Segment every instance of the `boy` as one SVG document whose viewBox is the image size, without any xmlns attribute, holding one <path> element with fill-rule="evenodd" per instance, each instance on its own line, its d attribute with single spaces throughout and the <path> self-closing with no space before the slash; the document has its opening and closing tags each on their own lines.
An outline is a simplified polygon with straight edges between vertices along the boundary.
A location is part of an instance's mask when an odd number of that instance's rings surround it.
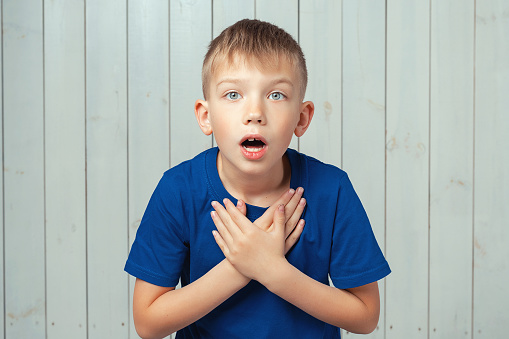
<svg viewBox="0 0 509 339">
<path fill-rule="evenodd" d="M 143 338 L 160 338 L 178 330 L 177 338 L 340 338 L 339 326 L 351 332 L 369 333 L 376 327 L 379 315 L 378 281 L 391 272 L 377 244 L 364 210 L 347 176 L 343 171 L 287 148 L 293 135 L 302 136 L 310 124 L 314 111 L 313 102 L 303 101 L 307 80 L 305 61 L 301 49 L 290 35 L 273 25 L 255 20 L 242 20 L 228 28 L 212 42 L 205 58 L 202 73 L 204 100 L 196 100 L 195 113 L 201 130 L 207 135 L 214 134 L 218 147 L 210 149 L 166 172 L 154 192 L 143 218 L 125 268 L 127 272 L 137 277 L 133 302 L 133 313 L 137 331 Z M 175 290 L 180 277 L 183 288 Z M 335 287 L 328 286 L 329 274 Z M 304 188 L 307 199 L 302 198 Z"/>
</svg>

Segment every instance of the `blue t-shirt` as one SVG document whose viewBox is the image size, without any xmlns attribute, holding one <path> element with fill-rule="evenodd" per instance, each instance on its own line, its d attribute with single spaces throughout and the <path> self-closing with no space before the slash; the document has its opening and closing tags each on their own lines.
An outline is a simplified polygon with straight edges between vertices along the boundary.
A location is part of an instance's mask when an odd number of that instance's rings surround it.
<svg viewBox="0 0 509 339">
<path fill-rule="evenodd" d="M 211 234 L 215 227 L 210 215 L 212 201 L 221 201 L 225 198 L 236 201 L 223 186 L 216 167 L 218 148 L 212 148 L 165 172 L 150 200 L 138 230 L 125 267 L 128 273 L 140 279 L 159 286 L 175 287 L 180 279 L 183 286 L 196 281 L 225 258 Z M 287 253 L 287 260 L 305 274 L 325 284 L 329 284 L 329 274 L 335 287 L 343 289 L 361 286 L 381 279 L 390 273 L 390 269 L 377 243 L 365 211 L 345 172 L 334 166 L 325 164 L 289 148 L 286 153 L 291 166 L 291 188 L 303 187 L 307 205 L 302 217 L 306 222 L 303 232 L 295 246 Z M 177 333 L 177 338 L 340 338 L 340 332 L 338 328 L 318 320 L 274 294 L 256 281 L 251 282 L 204 317 Z M 247 205 L 247 216 L 252 222 L 262 215 L 266 208 Z"/>
</svg>

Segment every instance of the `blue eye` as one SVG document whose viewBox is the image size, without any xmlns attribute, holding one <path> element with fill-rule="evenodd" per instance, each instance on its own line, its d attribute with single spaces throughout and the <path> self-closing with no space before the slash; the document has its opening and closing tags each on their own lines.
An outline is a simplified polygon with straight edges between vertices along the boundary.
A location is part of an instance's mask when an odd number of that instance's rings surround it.
<svg viewBox="0 0 509 339">
<path fill-rule="evenodd" d="M 239 93 L 237 92 L 230 92 L 226 94 L 227 99 L 234 100 L 236 100 L 240 98 L 241 97 Z"/>
<path fill-rule="evenodd" d="M 269 97 L 270 99 L 278 101 L 276 100 L 283 100 L 285 97 L 282 93 L 278 92 L 274 92 L 269 95 Z"/>
</svg>

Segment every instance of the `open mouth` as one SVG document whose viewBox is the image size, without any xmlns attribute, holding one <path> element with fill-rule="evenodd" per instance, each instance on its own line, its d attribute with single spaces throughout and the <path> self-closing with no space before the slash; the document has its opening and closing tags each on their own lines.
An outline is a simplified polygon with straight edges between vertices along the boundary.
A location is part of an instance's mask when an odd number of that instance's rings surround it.
<svg viewBox="0 0 509 339">
<path fill-rule="evenodd" d="M 265 143 L 265 142 L 259 139 L 253 138 L 249 138 L 244 141 L 241 144 L 244 149 L 250 152 L 258 152 L 264 148 L 266 144 Z"/>
</svg>

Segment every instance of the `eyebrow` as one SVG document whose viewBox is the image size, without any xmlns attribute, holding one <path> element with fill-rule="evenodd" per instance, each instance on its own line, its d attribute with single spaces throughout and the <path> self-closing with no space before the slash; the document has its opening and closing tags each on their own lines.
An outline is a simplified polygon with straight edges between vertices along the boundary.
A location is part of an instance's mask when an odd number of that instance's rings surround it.
<svg viewBox="0 0 509 339">
<path fill-rule="evenodd" d="M 219 86 L 224 83 L 241 84 L 249 82 L 250 80 L 246 78 L 247 79 L 233 78 L 224 78 L 216 84 L 216 87 Z M 289 85 L 293 88 L 294 86 L 293 82 L 289 79 L 285 77 L 275 79 L 269 83 L 269 86 L 273 86 L 278 84 L 285 83 Z"/>
</svg>

